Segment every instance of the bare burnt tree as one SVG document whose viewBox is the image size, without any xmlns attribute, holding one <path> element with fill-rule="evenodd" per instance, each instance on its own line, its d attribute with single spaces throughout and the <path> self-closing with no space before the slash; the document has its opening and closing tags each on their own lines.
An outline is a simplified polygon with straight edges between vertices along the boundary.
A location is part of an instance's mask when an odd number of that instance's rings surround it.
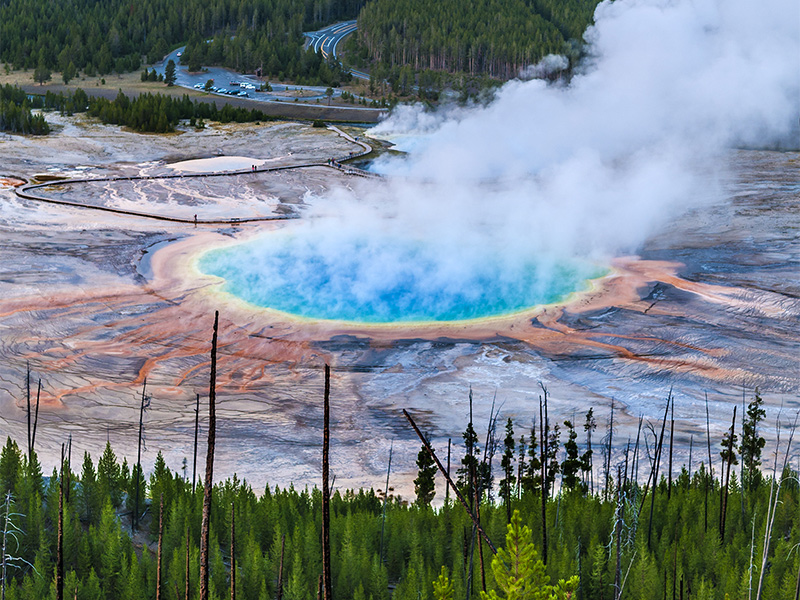
<svg viewBox="0 0 800 600">
<path fill-rule="evenodd" d="M 132 530 L 138 530 L 139 514 L 139 495 L 141 482 L 143 478 L 141 464 L 141 450 L 142 440 L 143 418 L 146 400 L 146 377 L 143 382 L 140 404 L 140 412 L 137 449 L 137 460 L 135 468 L 135 479 L 133 484 L 135 488 L 135 492 L 134 509 L 131 518 Z"/>
<path fill-rule="evenodd" d="M 38 421 L 38 415 L 40 403 L 40 397 L 42 386 L 41 378 L 39 379 L 37 393 L 35 410 L 32 433 L 31 436 L 30 445 L 29 462 L 32 462 L 35 449 L 35 442 L 36 432 Z"/>
<path fill-rule="evenodd" d="M 497 550 L 486 532 L 480 525 L 469 504 L 462 494 L 458 489 L 433 449 L 427 439 L 418 427 L 409 413 L 403 408 L 403 413 L 409 423 L 416 433 L 447 482 L 473 522 L 478 532 L 482 537 L 493 553 L 496 554 Z"/>
<path fill-rule="evenodd" d="M 673 468 L 673 457 L 674 435 L 674 426 L 675 422 L 674 417 L 674 398 L 671 407 L 670 432 L 670 437 L 669 442 L 670 446 L 669 450 L 668 469 L 668 500 L 671 499 Z"/>
<path fill-rule="evenodd" d="M 192 495 L 195 491 L 196 479 L 197 451 L 198 445 L 199 421 L 199 413 L 200 395 L 199 392 L 196 396 L 195 421 L 194 434 L 194 448 L 193 457 L 192 480 Z"/>
<path fill-rule="evenodd" d="M 160 495 L 159 506 L 159 524 L 158 535 L 157 558 L 156 592 L 156 600 L 161 600 L 162 594 L 162 561 L 163 539 L 163 522 L 164 502 L 163 491 Z"/>
<path fill-rule="evenodd" d="M 31 398 L 30 375 L 30 366 L 29 362 L 26 362 L 26 382 L 27 416 L 27 451 L 29 463 L 32 455 L 31 434 Z"/>
<path fill-rule="evenodd" d="M 277 588 L 276 600 L 282 600 L 283 592 L 283 574 L 285 547 L 285 541 L 286 535 L 282 533 L 281 540 L 281 548 L 278 573 Z"/>
<path fill-rule="evenodd" d="M 707 436 L 708 458 L 708 473 L 705 479 L 704 519 L 704 532 L 707 532 L 708 524 L 708 492 L 710 483 L 713 482 L 713 468 L 711 448 L 710 425 L 708 402 L 708 395 L 706 391 L 705 396 L 706 419 L 707 423 Z"/>
<path fill-rule="evenodd" d="M 230 538 L 230 600 L 235 600 L 235 578 L 236 574 L 235 555 L 235 507 L 233 501 L 231 504 L 231 515 Z"/>
<path fill-rule="evenodd" d="M 204 494 L 201 527 L 200 552 L 200 600 L 209 600 L 209 543 L 211 499 L 213 484 L 213 467 L 215 444 L 216 418 L 215 414 L 216 382 L 216 367 L 219 311 L 216 311 L 213 329 L 211 356 L 210 383 L 209 388 L 209 417 L 206 468 L 204 483 Z"/>
<path fill-rule="evenodd" d="M 330 551 L 330 500 L 329 477 L 330 414 L 330 366 L 326 364 L 324 370 L 324 400 L 323 433 L 322 480 L 322 549 L 323 571 L 323 600 L 331 600 L 332 594 L 331 560 Z"/>
<path fill-rule="evenodd" d="M 56 600 L 63 600 L 63 585 L 64 581 L 63 558 L 63 524 L 64 486 L 64 467 L 65 447 L 62 443 L 61 452 L 59 484 L 59 495 L 58 512 L 56 562 Z"/>
<path fill-rule="evenodd" d="M 539 399 L 540 427 L 540 452 L 541 474 L 541 490 L 540 488 L 541 502 L 542 532 L 542 558 L 544 563 L 547 564 L 547 521 L 546 517 L 547 487 L 547 468 L 546 466 L 548 454 L 548 432 L 545 426 L 544 407 L 547 401 L 547 393 L 546 388 L 542 385 L 544 392 L 544 405 L 541 395 Z"/>
<path fill-rule="evenodd" d="M 733 462 L 735 450 L 735 426 L 737 406 L 734 405 L 732 423 L 727 438 L 729 445 L 726 451 L 726 471 L 724 488 L 721 491 L 720 523 L 719 527 L 720 531 L 720 538 L 724 544 L 727 509 L 727 504 L 731 466 Z"/>
<path fill-rule="evenodd" d="M 390 449 L 388 463 L 384 497 L 383 499 L 381 525 L 381 533 L 379 549 L 379 559 L 382 564 L 383 562 L 384 535 L 385 527 L 386 508 L 389 494 L 389 485 L 393 448 L 393 440 L 390 444 Z"/>
<path fill-rule="evenodd" d="M 185 591 L 184 600 L 189 600 L 190 596 L 190 530 L 187 524 L 186 531 L 185 558 Z"/>
<path fill-rule="evenodd" d="M 452 439 L 448 437 L 447 465 L 447 474 L 449 477 L 451 465 L 451 443 Z M 450 487 L 446 484 L 445 499 L 445 506 L 449 506 L 449 502 L 450 498 L 449 495 L 450 491 Z"/>
<path fill-rule="evenodd" d="M 660 434 L 657 447 L 656 447 L 653 467 L 651 471 L 652 487 L 650 512 L 648 526 L 648 548 L 651 548 L 652 527 L 654 507 L 655 497 L 658 485 L 658 478 L 661 454 L 662 451 L 665 428 L 668 412 L 672 402 L 672 389 L 671 388 L 668 396 Z"/>
</svg>

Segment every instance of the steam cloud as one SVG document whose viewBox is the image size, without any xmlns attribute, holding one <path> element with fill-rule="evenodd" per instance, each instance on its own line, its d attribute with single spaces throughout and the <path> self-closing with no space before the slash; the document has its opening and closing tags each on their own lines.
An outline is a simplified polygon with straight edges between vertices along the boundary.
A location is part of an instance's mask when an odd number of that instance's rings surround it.
<svg viewBox="0 0 800 600">
<path fill-rule="evenodd" d="M 370 135 L 392 139 L 400 149 L 412 150 L 405 159 L 386 158 L 376 168 L 391 177 L 385 185 L 367 184 L 352 191 L 340 190 L 313 201 L 312 217 L 296 233 L 316 240 L 329 260 L 330 278 L 338 278 L 336 254 L 351 246 L 346 240 L 363 239 L 365 247 L 379 247 L 381 238 L 407 237 L 426 245 L 430 251 L 423 264 L 428 280 L 433 272 L 447 280 L 501 250 L 507 260 L 537 258 L 546 263 L 573 256 L 600 258 L 634 250 L 672 215 L 715 197 L 726 151 L 733 146 L 797 146 L 800 109 L 800 17 L 796 0 L 768 0 L 757 6 L 744 0 L 619 0 L 598 5 L 594 25 L 585 33 L 589 56 L 568 85 L 515 80 L 502 87 L 489 105 L 429 112 L 420 107 L 401 106 Z M 376 293 L 393 271 L 408 271 L 409 265 L 393 265 L 378 249 L 360 257 L 366 266 L 358 271 L 375 276 L 356 282 L 360 294 Z"/>
</svg>

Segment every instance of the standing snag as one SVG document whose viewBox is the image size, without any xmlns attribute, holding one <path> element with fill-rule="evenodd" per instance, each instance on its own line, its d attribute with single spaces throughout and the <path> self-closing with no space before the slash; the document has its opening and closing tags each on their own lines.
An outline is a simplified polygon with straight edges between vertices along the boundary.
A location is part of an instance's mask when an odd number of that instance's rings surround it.
<svg viewBox="0 0 800 600">
<path fill-rule="evenodd" d="M 209 396 L 209 418 L 206 469 L 204 484 L 204 495 L 201 528 L 200 551 L 200 600 L 209 600 L 209 548 L 211 497 L 213 485 L 213 467 L 215 444 L 216 419 L 215 415 L 216 381 L 216 362 L 218 331 L 218 322 L 219 312 L 215 311 L 215 316 L 212 339 Z"/>
<path fill-rule="evenodd" d="M 330 543 L 330 501 L 329 478 L 329 455 L 330 433 L 330 367 L 326 364 L 324 370 L 324 407 L 323 440 L 322 475 L 322 547 L 323 575 L 321 581 L 323 593 L 323 600 L 332 600 L 332 585 Z"/>
</svg>

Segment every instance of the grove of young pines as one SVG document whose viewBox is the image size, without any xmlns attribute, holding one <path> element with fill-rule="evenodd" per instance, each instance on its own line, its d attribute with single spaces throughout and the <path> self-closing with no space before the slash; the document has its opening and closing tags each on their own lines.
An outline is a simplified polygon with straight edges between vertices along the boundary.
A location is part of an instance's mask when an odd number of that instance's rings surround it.
<svg viewBox="0 0 800 600">
<path fill-rule="evenodd" d="M 545 420 L 520 435 L 509 418 L 499 437 L 488 427 L 488 449 L 470 422 L 459 445 L 452 445 L 454 484 L 492 543 L 482 542 L 469 513 L 442 480 L 425 445 L 419 450 L 416 500 L 407 501 L 379 490 L 333 490 L 330 506 L 332 598 L 344 600 L 517 599 L 660 600 L 667 599 L 793 600 L 797 595 L 800 566 L 800 490 L 797 474 L 785 459 L 791 436 L 785 427 L 776 455 L 761 465 L 763 410 L 757 393 L 740 422 L 709 450 L 703 438 L 693 447 L 696 470 L 672 468 L 669 420 L 643 426 L 637 441 L 610 455 L 612 428 L 591 447 L 596 424 L 591 410 L 586 416 L 580 441 L 573 422 L 564 422 L 565 442 L 561 442 L 561 428 Z M 159 451 L 146 482 L 139 467 L 117 459 L 110 443 L 97 463 L 87 454 L 72 469 L 67 448 L 62 467 L 44 478 L 36 455 L 8 439 L 0 455 L 0 478 L 3 592 L 8 600 L 55 600 L 61 558 L 61 594 L 76 599 L 197 599 L 203 489 L 192 481 L 191 456 L 181 473 L 171 472 Z M 268 487 L 258 493 L 235 476 L 213 487 L 210 506 L 209 593 L 211 598 L 311 600 L 319 595 L 323 565 L 321 549 L 321 490 Z M 449 448 L 434 449 L 442 462 Z M 501 459 L 493 471 L 492 455 Z M 710 455 L 714 477 L 706 466 Z"/>
</svg>

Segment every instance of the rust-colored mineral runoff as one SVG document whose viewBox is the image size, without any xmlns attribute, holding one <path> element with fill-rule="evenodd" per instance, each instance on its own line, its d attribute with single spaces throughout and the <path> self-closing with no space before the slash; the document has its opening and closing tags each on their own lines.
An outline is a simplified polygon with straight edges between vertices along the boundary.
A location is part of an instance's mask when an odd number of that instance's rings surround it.
<svg viewBox="0 0 800 600">
<path fill-rule="evenodd" d="M 639 417 L 659 420 L 670 388 L 675 396 L 677 466 L 688 459 L 689 439 L 705 445 L 705 393 L 708 397 L 714 444 L 727 427 L 733 405 L 759 387 L 772 422 L 779 410 L 797 410 L 800 373 L 796 326 L 800 310 L 798 225 L 797 154 L 740 150 L 728 157 L 734 176 L 724 199 L 677 218 L 636 255 L 614 258 L 608 274 L 563 302 L 498 317 L 448 323 L 366 324 L 308 319 L 249 304 L 222 290 L 222 281 L 197 269 L 198 257 L 209 249 L 289 227 L 293 221 L 199 227 L 18 199 L 13 186 L 40 173 L 65 178 L 172 173 L 171 163 L 225 156 L 250 158 L 258 165 L 292 165 L 348 154 L 354 146 L 334 132 L 294 123 L 216 126 L 169 136 L 142 136 L 86 120 L 52 115 L 60 132 L 45 138 L 3 137 L 0 304 L 0 412 L 5 433 L 25 443 L 25 365 L 43 390 L 36 446 L 47 472 L 57 462 L 60 445 L 71 433 L 75 452 L 99 453 L 108 438 L 119 455 L 135 456 L 139 399 L 144 378 L 153 401 L 145 417 L 146 466 L 160 449 L 173 469 L 180 470 L 184 456 L 191 462 L 195 393 L 207 398 L 210 342 L 214 311 L 219 310 L 217 475 L 222 479 L 236 472 L 256 486 L 318 483 L 320 476 L 323 364 L 333 365 L 331 466 L 338 487 L 382 486 L 390 443 L 394 441 L 393 485 L 405 497 L 411 496 L 418 440 L 402 418 L 401 409 L 412 411 L 439 451 L 461 440 L 470 386 L 482 442 L 492 402 L 525 433 L 539 410 L 540 381 L 549 391 L 551 421 L 581 420 L 591 406 L 602 429 L 614 400 L 616 453 L 635 435 Z M 152 180 L 139 184 L 53 185 L 46 193 L 97 205 L 132 206 L 143 212 L 217 217 L 279 214 L 302 219 L 310 190 L 319 198 L 335 186 L 355 187 L 354 177 L 322 167 L 212 179 Z"/>
</svg>

